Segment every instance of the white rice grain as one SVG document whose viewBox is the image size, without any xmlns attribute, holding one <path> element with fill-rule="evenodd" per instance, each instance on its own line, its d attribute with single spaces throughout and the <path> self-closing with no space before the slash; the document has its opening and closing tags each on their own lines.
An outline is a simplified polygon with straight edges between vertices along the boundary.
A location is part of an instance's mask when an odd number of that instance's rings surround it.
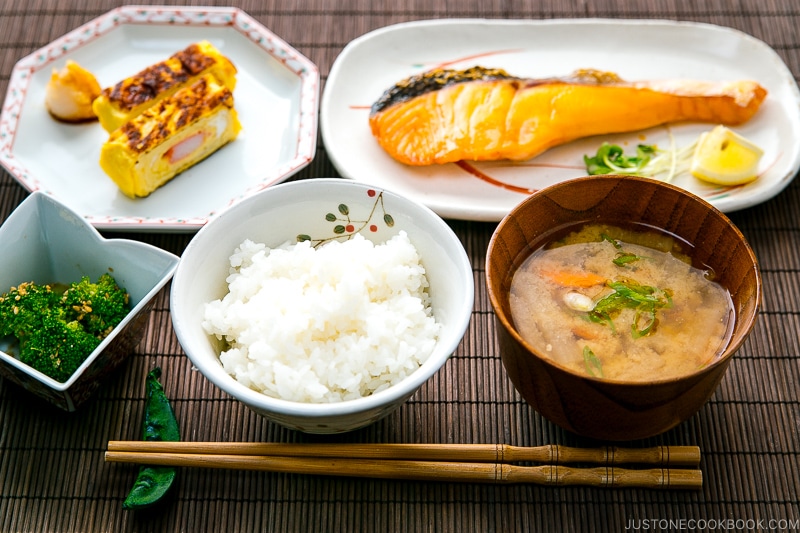
<svg viewBox="0 0 800 533">
<path fill-rule="evenodd" d="M 346 241 L 332 241 L 315 249 L 309 241 L 272 248 L 245 239 L 230 257 L 229 292 L 222 299 L 207 303 L 204 310 L 203 329 L 227 343 L 227 349 L 219 355 L 225 370 L 244 385 L 268 395 L 292 401 L 315 403 L 335 402 L 363 397 L 387 388 L 413 373 L 432 354 L 440 328 L 431 311 L 427 279 L 417 251 L 404 231 L 377 246 L 359 234 Z"/>
</svg>

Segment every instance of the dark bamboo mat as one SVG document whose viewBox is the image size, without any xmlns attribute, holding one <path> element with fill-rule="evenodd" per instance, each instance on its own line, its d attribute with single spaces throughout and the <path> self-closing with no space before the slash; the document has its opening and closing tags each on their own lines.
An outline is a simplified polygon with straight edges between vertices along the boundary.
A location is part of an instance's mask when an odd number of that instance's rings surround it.
<svg viewBox="0 0 800 533">
<path fill-rule="evenodd" d="M 228 471 L 182 470 L 171 498 L 160 509 L 139 513 L 122 511 L 121 504 L 136 474 L 135 467 L 102 462 L 108 440 L 139 439 L 143 410 L 145 373 L 155 365 L 163 367 L 163 380 L 186 440 L 478 443 L 597 445 L 555 427 L 528 407 L 515 392 L 500 363 L 491 309 L 483 282 L 485 252 L 494 223 L 450 221 L 466 248 L 474 268 L 476 300 L 469 332 L 448 364 L 397 412 L 365 429 L 336 437 L 314 437 L 290 431 L 259 418 L 215 388 L 191 367 L 171 329 L 167 287 L 157 298 L 145 338 L 124 365 L 80 412 L 66 415 L 47 406 L 11 384 L 0 379 L 0 532 L 316 531 L 452 531 L 456 532 L 565 531 L 681 530 L 702 523 L 724 529 L 800 531 L 800 202 L 800 181 L 794 181 L 778 198 L 731 215 L 759 256 L 765 285 L 763 311 L 754 331 L 735 358 L 716 394 L 698 414 L 669 433 L 630 445 L 700 445 L 705 486 L 700 492 L 678 492 L 403 482 Z M 388 24 L 428 18 L 467 17 L 544 19 L 570 17 L 651 18 L 699 21 L 737 28 L 771 44 L 798 78 L 800 65 L 800 5 L 794 0 L 762 0 L 677 2 L 610 0 L 572 0 L 536 2 L 446 1 L 370 2 L 351 0 L 299 0 L 287 2 L 233 1 L 318 64 L 324 81 L 336 56 L 349 40 Z M 16 60 L 119 4 L 111 1 L 88 0 L 74 7 L 55 0 L 5 1 L 0 4 L 0 91 L 4 94 Z M 28 194 L 6 173 L 0 171 L 0 221 L 4 220 Z M 124 234 L 180 254 L 192 236 L 177 234 Z M 320 141 L 315 159 L 296 179 L 337 175 Z"/>
</svg>

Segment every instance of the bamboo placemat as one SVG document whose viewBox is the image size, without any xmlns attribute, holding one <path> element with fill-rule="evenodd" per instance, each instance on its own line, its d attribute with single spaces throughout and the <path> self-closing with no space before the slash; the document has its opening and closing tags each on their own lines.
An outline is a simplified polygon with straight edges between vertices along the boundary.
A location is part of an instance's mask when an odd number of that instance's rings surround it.
<svg viewBox="0 0 800 533">
<path fill-rule="evenodd" d="M 314 437 L 290 431 L 261 419 L 222 393 L 190 367 L 170 326 L 167 288 L 157 297 L 145 338 L 127 362 L 81 411 L 66 416 L 0 379 L 0 532 L 171 531 L 454 531 L 458 532 L 675 530 L 702 529 L 800 530 L 800 274 L 800 182 L 794 181 L 782 194 L 764 204 L 731 214 L 760 259 L 765 291 L 761 316 L 754 331 L 735 358 L 717 393 L 698 414 L 669 433 L 630 445 L 697 445 L 702 449 L 703 491 L 681 492 L 406 482 L 214 470 L 182 470 L 171 498 L 159 510 L 137 513 L 122 510 L 121 504 L 135 476 L 135 466 L 103 463 L 108 440 L 138 440 L 144 404 L 144 378 L 153 365 L 163 367 L 162 381 L 173 405 L 185 440 L 216 441 L 444 443 L 502 443 L 524 446 L 559 444 L 585 447 L 599 444 L 565 432 L 537 415 L 515 392 L 500 363 L 492 314 L 483 279 L 485 253 L 494 223 L 449 221 L 465 246 L 474 269 L 476 300 L 468 332 L 450 362 L 396 413 L 360 431 L 333 437 Z M 737 28 L 769 43 L 800 78 L 800 6 L 793 0 L 723 2 L 674 2 L 611 0 L 524 2 L 376 2 L 300 0 L 288 3 L 234 2 L 319 65 L 323 83 L 336 56 L 349 40 L 388 24 L 428 18 L 465 17 L 548 19 L 570 17 L 654 18 L 707 22 Z M 55 0 L 23 3 L 6 0 L 0 6 L 0 91 L 4 94 L 16 60 L 119 4 L 111 1 L 90 0 L 71 7 Z M 0 221 L 4 220 L 28 194 L 6 173 L 0 171 Z M 192 235 L 124 234 L 180 254 Z M 315 159 L 296 179 L 337 175 L 320 141 Z"/>
</svg>

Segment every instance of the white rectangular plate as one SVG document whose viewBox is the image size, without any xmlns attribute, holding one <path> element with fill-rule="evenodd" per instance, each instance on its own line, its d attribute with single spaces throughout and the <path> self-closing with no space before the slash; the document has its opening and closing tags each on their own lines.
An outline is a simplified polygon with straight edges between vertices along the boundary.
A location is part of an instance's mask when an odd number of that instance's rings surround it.
<svg viewBox="0 0 800 533">
<path fill-rule="evenodd" d="M 770 91 L 757 116 L 735 130 L 764 149 L 758 180 L 741 187 L 720 187 L 702 183 L 688 173 L 675 177 L 673 183 L 703 198 L 722 211 L 731 212 L 769 200 L 786 187 L 800 167 L 800 93 L 791 73 L 775 51 L 763 42 L 736 30 L 707 24 L 653 20 L 576 19 L 572 20 L 482 20 L 458 19 L 404 23 L 376 30 L 351 42 L 336 59 L 326 83 L 320 110 L 320 126 L 325 148 L 341 175 L 412 197 L 447 218 L 487 221 L 498 221 L 529 193 L 558 182 L 587 174 L 582 155 L 593 155 L 604 140 L 633 151 L 640 142 L 669 147 L 671 131 L 677 147 L 686 146 L 714 125 L 685 123 L 638 132 L 591 137 L 562 145 L 526 162 L 469 163 L 472 173 L 455 164 L 420 167 L 405 166 L 391 159 L 372 137 L 368 123 L 369 109 L 382 93 L 400 80 L 436 67 L 467 68 L 476 65 L 503 69 L 517 77 L 542 78 L 565 76 L 578 69 L 589 68 L 615 72 L 626 81 L 665 79 L 733 80 L 754 79 Z"/>
</svg>

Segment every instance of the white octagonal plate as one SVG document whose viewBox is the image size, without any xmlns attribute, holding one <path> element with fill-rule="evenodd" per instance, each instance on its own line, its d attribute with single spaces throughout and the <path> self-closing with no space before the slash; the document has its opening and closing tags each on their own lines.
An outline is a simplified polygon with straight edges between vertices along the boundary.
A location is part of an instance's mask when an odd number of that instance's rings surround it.
<svg viewBox="0 0 800 533">
<path fill-rule="evenodd" d="M 250 16 L 237 8 L 129 6 L 111 10 L 20 60 L 13 69 L 0 120 L 0 162 L 26 190 L 46 192 L 89 220 L 97 229 L 149 231 L 195 231 L 227 207 L 271 185 L 281 182 L 310 163 L 315 154 L 319 92 L 319 68 Z M 45 89 L 53 68 L 61 68 L 70 58 L 94 74 L 102 87 L 110 86 L 202 39 L 208 40 L 233 62 L 238 71 L 234 100 L 243 128 L 237 139 L 142 200 L 127 198 L 99 167 L 99 149 L 108 136 L 99 123 L 65 124 L 52 119 L 44 105 Z"/>
</svg>

